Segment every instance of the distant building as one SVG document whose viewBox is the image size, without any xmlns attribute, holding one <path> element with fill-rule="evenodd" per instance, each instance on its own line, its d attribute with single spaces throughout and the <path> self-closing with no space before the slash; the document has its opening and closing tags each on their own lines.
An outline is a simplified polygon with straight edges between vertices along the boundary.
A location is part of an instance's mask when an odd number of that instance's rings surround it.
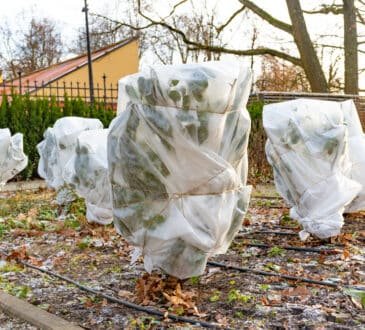
<svg viewBox="0 0 365 330">
<path fill-rule="evenodd" d="M 71 97 L 75 97 L 80 96 L 86 99 L 89 97 L 88 63 L 87 58 L 87 53 L 33 72 L 10 81 L 4 81 L 0 87 L 0 94 L 5 90 L 8 95 L 13 88 L 16 92 L 27 93 L 31 95 L 44 96 L 52 95 L 62 99 L 65 93 Z M 93 69 L 93 76 L 95 92 L 95 97 L 101 99 L 105 97 L 109 100 L 115 100 L 116 96 L 117 83 L 120 78 L 137 72 L 139 64 L 138 45 L 138 38 L 134 37 L 105 47 L 95 51 L 91 54 Z"/>
</svg>

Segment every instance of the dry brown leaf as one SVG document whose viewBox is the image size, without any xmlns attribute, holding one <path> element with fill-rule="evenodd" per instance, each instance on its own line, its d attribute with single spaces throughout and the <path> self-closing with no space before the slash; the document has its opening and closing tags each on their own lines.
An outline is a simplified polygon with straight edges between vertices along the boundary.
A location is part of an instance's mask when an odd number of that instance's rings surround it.
<svg viewBox="0 0 365 330">
<path fill-rule="evenodd" d="M 12 251 L 7 257 L 8 260 L 18 260 L 16 259 L 24 260 L 28 259 L 28 255 L 27 253 L 26 246 L 24 245 L 19 248 Z"/>
<path fill-rule="evenodd" d="M 295 288 L 289 288 L 282 291 L 281 294 L 283 296 L 299 296 L 301 297 L 310 296 L 311 294 L 310 290 L 306 287 L 304 286 L 299 286 Z"/>
<path fill-rule="evenodd" d="M 20 221 L 22 221 L 26 220 L 27 216 L 27 215 L 23 213 L 20 213 L 18 214 L 16 219 Z"/>
<path fill-rule="evenodd" d="M 129 291 L 125 290 L 119 290 L 118 292 L 118 296 L 124 298 L 129 298 L 133 296 L 133 293 Z"/>
<path fill-rule="evenodd" d="M 263 296 L 261 299 L 262 304 L 265 306 L 269 306 L 270 304 L 269 299 L 268 301 L 267 297 Z"/>
<path fill-rule="evenodd" d="M 27 212 L 27 216 L 31 218 L 35 218 L 38 214 L 39 212 L 37 208 L 32 208 Z"/>
<path fill-rule="evenodd" d="M 345 259 L 343 260 L 349 259 L 350 255 L 351 255 L 348 249 L 344 248 L 346 249 L 343 250 L 342 259 Z"/>
<path fill-rule="evenodd" d="M 194 299 L 196 296 L 195 292 L 189 291 L 183 291 L 179 280 L 170 276 L 163 279 L 161 275 L 145 274 L 136 282 L 136 294 L 138 302 L 143 305 L 149 305 L 163 302 L 164 300 L 167 306 L 172 308 L 172 310 L 179 310 L 183 309 L 185 312 L 196 315 L 201 315 L 198 310 L 195 304 Z"/>
<path fill-rule="evenodd" d="M 28 256 L 30 257 L 28 258 L 30 263 L 36 266 L 41 266 L 43 265 L 43 261 L 40 259 L 38 259 L 32 256 Z"/>
</svg>

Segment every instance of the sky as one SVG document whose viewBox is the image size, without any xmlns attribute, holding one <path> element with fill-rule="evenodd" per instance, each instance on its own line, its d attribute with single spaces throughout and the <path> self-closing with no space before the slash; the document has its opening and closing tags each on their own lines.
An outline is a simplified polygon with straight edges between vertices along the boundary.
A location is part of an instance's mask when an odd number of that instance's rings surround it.
<svg viewBox="0 0 365 330">
<path fill-rule="evenodd" d="M 63 41 L 71 41 L 76 35 L 78 28 L 84 26 L 84 15 L 81 10 L 84 5 L 84 0 L 0 0 L 1 5 L 0 18 L 0 22 L 6 22 L 15 28 L 24 26 L 31 16 L 42 17 L 47 17 L 55 21 L 61 30 Z M 335 27 L 341 25 L 339 18 L 332 15 L 323 16 L 324 19 L 319 19 L 313 15 L 307 15 L 306 18 L 308 28 L 314 41 L 319 34 L 327 34 L 329 33 L 338 34 L 340 38 L 342 35 L 341 27 Z M 268 46 L 277 47 L 293 48 L 294 49 L 289 37 L 257 19 L 257 24 L 260 31 L 260 42 Z M 128 7 L 134 0 L 88 0 L 90 11 L 98 13 L 107 13 L 117 19 L 119 10 L 118 3 Z M 222 18 L 229 17 L 232 12 L 241 6 L 237 0 L 195 0 L 202 6 L 208 6 L 215 7 L 216 11 Z M 255 3 L 261 6 L 269 12 L 275 17 L 284 21 L 289 22 L 289 18 L 286 7 L 285 0 L 255 0 Z M 230 43 L 237 48 L 246 48 L 245 42 L 242 38 L 242 33 L 234 33 L 234 27 L 245 22 L 237 20 L 232 24 L 232 30 Z M 166 4 L 168 0 L 153 0 L 153 9 L 162 16 L 168 13 L 170 9 Z M 302 0 L 302 5 L 307 9 L 315 8 L 319 2 L 318 0 Z M 360 67 L 365 67 L 365 54 L 360 54 Z M 334 38 L 326 40 L 332 43 L 338 42 L 339 38 L 333 37 Z M 365 88 L 365 74 L 361 78 L 362 88 Z M 333 0 L 322 0 L 321 3 L 326 2 L 331 3 Z M 327 56 L 325 60 L 329 63 L 331 59 Z M 273 33 L 277 34 L 277 38 L 273 38 Z"/>
</svg>

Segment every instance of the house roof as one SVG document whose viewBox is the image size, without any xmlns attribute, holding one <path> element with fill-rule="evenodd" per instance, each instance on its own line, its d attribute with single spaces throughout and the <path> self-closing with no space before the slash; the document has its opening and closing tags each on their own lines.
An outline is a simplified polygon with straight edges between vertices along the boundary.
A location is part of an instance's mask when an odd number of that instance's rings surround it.
<svg viewBox="0 0 365 330">
<path fill-rule="evenodd" d="M 22 85 L 28 85 L 28 81 L 30 86 L 39 86 L 43 84 L 45 85 L 52 82 L 57 80 L 74 71 L 88 64 L 87 54 L 83 54 L 73 58 L 57 63 L 46 68 L 35 71 L 21 77 Z M 124 46 L 139 38 L 137 37 L 133 37 L 102 48 L 95 51 L 91 54 L 92 62 Z M 14 79 L 14 80 L 6 82 L 14 86 L 19 86 L 19 79 Z"/>
</svg>

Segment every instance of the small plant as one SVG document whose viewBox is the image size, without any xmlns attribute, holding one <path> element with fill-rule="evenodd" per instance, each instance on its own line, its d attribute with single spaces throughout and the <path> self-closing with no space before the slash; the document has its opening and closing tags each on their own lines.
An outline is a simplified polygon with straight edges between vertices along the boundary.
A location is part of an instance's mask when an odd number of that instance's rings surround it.
<svg viewBox="0 0 365 330">
<path fill-rule="evenodd" d="M 281 268 L 280 266 L 275 264 L 271 262 L 267 263 L 264 267 L 264 269 L 267 271 L 276 271 L 276 272 L 280 270 Z"/>
<path fill-rule="evenodd" d="M 238 318 L 242 319 L 244 316 L 243 312 L 239 311 L 236 311 L 234 315 L 237 319 Z"/>
<path fill-rule="evenodd" d="M 11 291 L 12 294 L 19 298 L 23 299 L 27 298 L 30 293 L 30 288 L 26 286 L 14 286 Z"/>
<path fill-rule="evenodd" d="M 5 225 L 7 224 L 1 223 L 0 224 L 0 238 L 4 236 L 8 231 L 9 230 L 8 226 Z"/>
<path fill-rule="evenodd" d="M 16 272 L 20 272 L 24 270 L 19 266 L 18 265 L 6 262 L 0 266 L 0 272 L 3 273 Z"/>
<path fill-rule="evenodd" d="M 217 290 L 214 291 L 212 297 L 211 295 L 209 299 L 211 302 L 215 302 L 219 300 L 220 298 L 221 292 Z"/>
<path fill-rule="evenodd" d="M 270 285 L 266 284 L 260 284 L 259 287 L 260 290 L 263 291 L 268 291 L 270 289 Z"/>
<path fill-rule="evenodd" d="M 275 247 L 270 248 L 268 252 L 269 257 L 272 257 L 285 256 L 286 253 L 284 249 L 280 247 L 275 246 Z"/>
<path fill-rule="evenodd" d="M 154 318 L 152 317 L 139 317 L 141 318 L 133 319 L 132 319 L 130 323 L 131 329 L 135 329 L 144 330 L 151 329 L 160 324 L 160 322 Z"/>
<path fill-rule="evenodd" d="M 70 216 L 64 220 L 64 224 L 65 228 L 68 228 L 78 230 L 81 228 L 81 225 L 77 218 L 74 216 L 72 215 Z"/>
<path fill-rule="evenodd" d="M 192 285 L 198 285 L 200 280 L 200 277 L 198 276 L 194 276 L 190 278 L 190 281 Z"/>
<path fill-rule="evenodd" d="M 243 295 L 240 291 L 236 289 L 233 289 L 229 291 L 227 299 L 229 303 L 238 301 L 236 302 L 247 303 L 249 302 L 254 298 L 250 295 Z"/>
<path fill-rule="evenodd" d="M 90 236 L 87 236 L 85 237 L 79 242 L 77 246 L 81 249 L 85 249 L 91 246 L 92 240 Z"/>
<path fill-rule="evenodd" d="M 293 227 L 297 227 L 298 225 L 297 221 L 291 218 L 288 214 L 284 214 L 281 218 L 280 221 L 280 225 L 284 226 Z"/>
</svg>

